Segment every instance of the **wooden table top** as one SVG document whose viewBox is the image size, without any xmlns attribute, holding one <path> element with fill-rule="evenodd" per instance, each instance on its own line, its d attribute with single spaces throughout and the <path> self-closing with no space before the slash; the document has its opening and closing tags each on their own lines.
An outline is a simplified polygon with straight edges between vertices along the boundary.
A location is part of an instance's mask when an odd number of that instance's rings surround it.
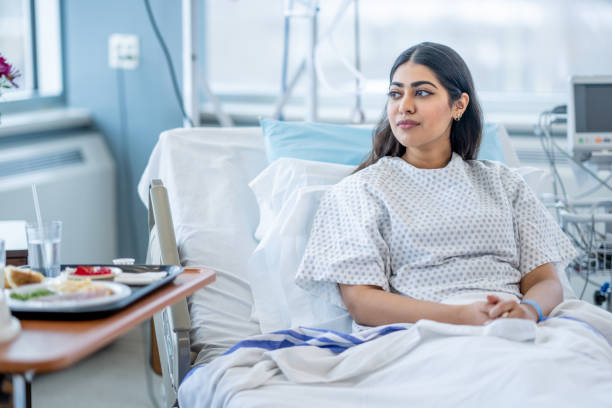
<svg viewBox="0 0 612 408">
<path fill-rule="evenodd" d="M 68 367 L 101 348 L 139 324 L 150 318 L 165 307 L 173 304 L 214 281 L 216 276 L 212 270 L 205 268 L 187 268 L 175 280 L 144 297 L 122 310 L 105 318 L 79 321 L 35 320 L 20 320 L 22 329 L 18 337 L 10 343 L 0 345 L 0 373 L 25 373 L 31 371 L 37 373 L 55 371 Z"/>
</svg>

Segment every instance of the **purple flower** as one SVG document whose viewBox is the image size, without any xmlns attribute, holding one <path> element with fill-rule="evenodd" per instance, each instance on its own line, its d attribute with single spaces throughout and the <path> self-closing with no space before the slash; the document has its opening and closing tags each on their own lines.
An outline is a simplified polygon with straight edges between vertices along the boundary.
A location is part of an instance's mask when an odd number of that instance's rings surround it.
<svg viewBox="0 0 612 408">
<path fill-rule="evenodd" d="M 20 74 L 14 67 L 9 64 L 4 57 L 0 54 L 0 86 L 7 88 L 10 86 L 3 84 L 5 80 L 9 82 L 13 87 L 19 87 L 14 81 Z"/>
</svg>

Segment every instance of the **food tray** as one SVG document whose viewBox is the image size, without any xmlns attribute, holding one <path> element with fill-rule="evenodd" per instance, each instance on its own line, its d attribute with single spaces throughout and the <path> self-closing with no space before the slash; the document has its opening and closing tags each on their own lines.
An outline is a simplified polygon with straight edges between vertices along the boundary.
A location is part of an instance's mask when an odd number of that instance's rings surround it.
<svg viewBox="0 0 612 408">
<path fill-rule="evenodd" d="M 104 317 L 122 309 L 162 286 L 174 280 L 179 274 L 183 272 L 183 267 L 170 265 L 95 265 L 79 264 L 77 265 L 61 265 L 62 270 L 67 267 L 75 267 L 79 265 L 88 266 L 99 266 L 118 267 L 124 272 L 136 273 L 151 272 L 160 272 L 165 271 L 169 274 L 160 280 L 156 281 L 145 286 L 130 286 L 131 292 L 129 295 L 111 303 L 89 306 L 77 306 L 66 308 L 54 309 L 52 305 L 46 305 L 40 309 L 26 308 L 22 308 L 12 305 L 10 307 L 12 314 L 21 319 L 41 319 L 64 320 L 84 320 Z"/>
</svg>

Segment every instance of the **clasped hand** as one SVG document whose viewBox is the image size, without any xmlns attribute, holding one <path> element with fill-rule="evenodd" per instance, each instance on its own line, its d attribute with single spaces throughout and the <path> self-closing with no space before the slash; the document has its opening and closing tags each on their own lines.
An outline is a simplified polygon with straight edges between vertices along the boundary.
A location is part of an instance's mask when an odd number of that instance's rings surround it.
<svg viewBox="0 0 612 408">
<path fill-rule="evenodd" d="M 501 300 L 498 296 L 492 295 L 487 295 L 487 301 L 477 302 L 463 306 L 463 318 L 464 324 L 477 325 L 483 325 L 488 323 L 493 320 L 500 318 L 513 318 L 530 319 L 537 323 L 538 317 L 537 312 L 528 305 L 519 303 L 513 300 Z"/>
</svg>

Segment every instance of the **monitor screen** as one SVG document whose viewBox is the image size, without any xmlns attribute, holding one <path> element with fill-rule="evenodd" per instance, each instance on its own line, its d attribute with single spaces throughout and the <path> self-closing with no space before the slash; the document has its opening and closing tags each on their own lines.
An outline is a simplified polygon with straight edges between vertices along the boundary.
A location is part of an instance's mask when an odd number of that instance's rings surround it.
<svg viewBox="0 0 612 408">
<path fill-rule="evenodd" d="M 574 84 L 575 131 L 578 133 L 591 132 L 612 132 L 612 83 L 606 84 Z"/>
</svg>

